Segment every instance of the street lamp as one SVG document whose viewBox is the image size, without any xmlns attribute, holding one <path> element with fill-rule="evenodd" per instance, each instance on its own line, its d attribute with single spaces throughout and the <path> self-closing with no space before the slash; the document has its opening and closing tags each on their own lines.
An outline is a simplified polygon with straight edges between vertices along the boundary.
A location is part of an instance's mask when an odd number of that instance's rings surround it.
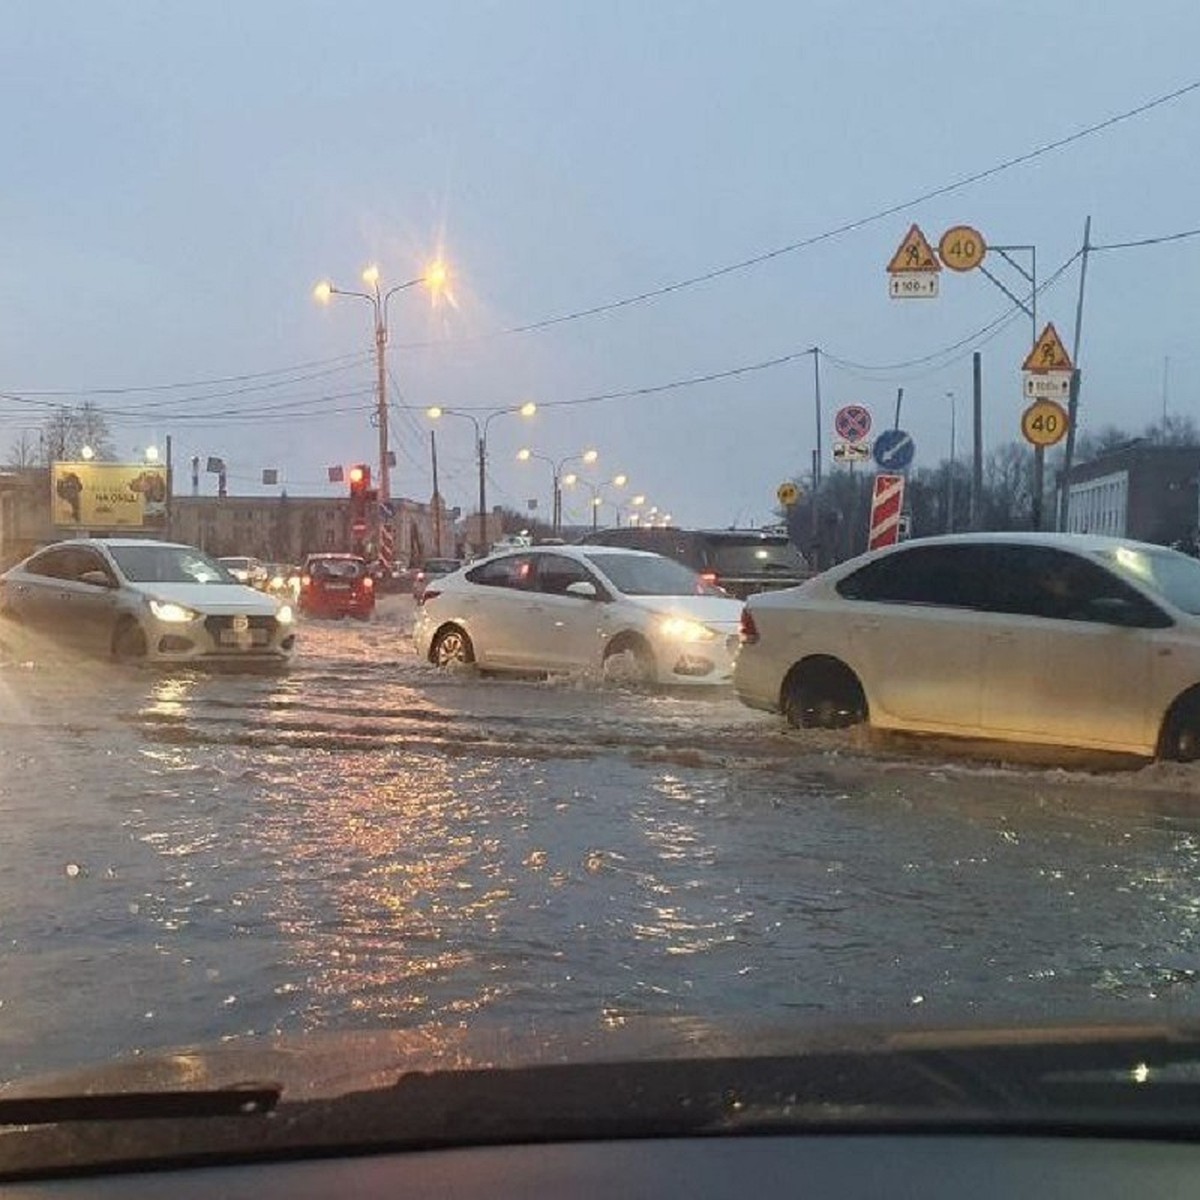
<svg viewBox="0 0 1200 1200">
<path fill-rule="evenodd" d="M 622 473 L 613 476 L 613 480 L 594 484 L 587 480 L 583 480 L 574 474 L 565 476 L 562 482 L 569 487 L 581 483 L 589 489 L 591 495 L 590 506 L 592 510 L 592 528 L 594 532 L 598 529 L 599 513 L 601 507 L 606 501 L 612 505 L 616 513 L 618 528 L 620 524 L 621 508 L 617 501 L 601 496 L 601 490 L 606 487 L 622 488 L 628 483 L 628 476 Z"/>
<path fill-rule="evenodd" d="M 149 463 L 157 463 L 159 459 L 159 451 L 156 445 L 150 445 L 145 450 L 145 460 Z"/>
<path fill-rule="evenodd" d="M 470 421 L 475 431 L 478 467 L 478 488 L 481 541 L 485 541 L 487 530 L 486 473 L 488 428 L 493 420 L 502 415 L 513 414 L 528 418 L 536 414 L 537 406 L 533 401 L 527 401 L 521 405 L 497 409 L 487 412 L 482 424 L 472 412 L 433 405 L 427 409 L 427 416 L 434 421 L 446 416 L 458 417 Z"/>
<path fill-rule="evenodd" d="M 89 445 L 85 445 L 80 449 L 81 456 L 84 461 L 92 461 L 95 456 L 95 450 Z"/>
<path fill-rule="evenodd" d="M 448 272 L 444 262 L 436 261 L 428 265 L 423 275 L 383 290 L 379 266 L 372 264 L 362 271 L 361 278 L 369 290 L 365 291 L 340 288 L 328 280 L 321 281 L 313 289 L 314 300 L 327 305 L 335 295 L 364 299 L 371 304 L 373 312 L 377 378 L 376 384 L 379 463 L 377 485 L 381 504 L 387 503 L 391 496 L 387 391 L 386 349 L 388 340 L 388 324 L 389 302 L 396 293 L 425 283 L 435 295 L 446 286 Z M 380 512 L 378 519 L 380 534 L 380 559 L 390 566 L 390 546 L 385 554 L 383 531 L 386 527 Z"/>
<path fill-rule="evenodd" d="M 553 478 L 552 487 L 552 527 L 554 536 L 560 535 L 562 520 L 562 486 L 564 481 L 563 470 L 564 466 L 577 462 L 590 465 L 597 461 L 599 454 L 596 449 L 589 449 L 578 455 L 570 455 L 556 460 L 527 448 L 522 448 L 517 455 L 518 460 L 523 462 L 535 459 L 549 464 L 552 469 Z M 572 485 L 578 477 L 572 473 L 568 478 Z"/>
</svg>

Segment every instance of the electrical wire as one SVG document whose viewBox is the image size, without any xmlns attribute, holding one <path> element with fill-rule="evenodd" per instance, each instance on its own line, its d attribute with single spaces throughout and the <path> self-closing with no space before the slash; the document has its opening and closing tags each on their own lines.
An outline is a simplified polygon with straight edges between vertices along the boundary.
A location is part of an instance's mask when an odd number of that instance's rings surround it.
<svg viewBox="0 0 1200 1200">
<path fill-rule="evenodd" d="M 1200 236 L 1200 229 L 1191 229 L 1170 234 L 1128 241 L 1089 245 L 1088 250 L 1093 251 L 1103 251 L 1116 250 L 1163 244 L 1188 239 L 1193 237 Z"/>
<path fill-rule="evenodd" d="M 148 385 L 104 388 L 52 389 L 18 389 L 23 395 L 54 397 L 119 395 L 179 390 L 253 381 L 279 375 L 294 373 L 341 363 L 352 364 L 361 361 L 366 361 L 373 357 L 374 351 L 360 351 L 354 353 L 258 372 L 223 376 L 193 381 Z"/>
<path fill-rule="evenodd" d="M 1032 161 L 1181 98 L 1200 89 L 1200 80 L 1196 80 L 1124 111 L 1076 130 L 1064 136 L 928 190 L 912 198 L 889 205 L 865 216 L 848 221 L 827 230 L 725 265 L 676 281 L 610 301 L 480 335 L 443 341 L 424 341 L 398 344 L 405 349 L 448 347 L 541 330 L 561 324 L 618 310 L 734 274 L 856 231 L 929 202 L 946 196 Z"/>
</svg>

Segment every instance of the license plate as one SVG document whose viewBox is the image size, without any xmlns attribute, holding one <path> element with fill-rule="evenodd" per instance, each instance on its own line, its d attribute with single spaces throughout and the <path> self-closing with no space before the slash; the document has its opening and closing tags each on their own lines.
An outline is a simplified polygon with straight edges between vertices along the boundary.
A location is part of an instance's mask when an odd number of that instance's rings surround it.
<svg viewBox="0 0 1200 1200">
<path fill-rule="evenodd" d="M 350 590 L 350 585 L 346 583 L 330 583 L 325 585 L 325 590 L 330 591 L 346 591 Z"/>
<path fill-rule="evenodd" d="M 231 629 L 222 629 L 219 638 L 220 644 L 240 648 L 248 648 L 254 644 L 254 631 L 248 630 L 242 631 Z"/>
</svg>

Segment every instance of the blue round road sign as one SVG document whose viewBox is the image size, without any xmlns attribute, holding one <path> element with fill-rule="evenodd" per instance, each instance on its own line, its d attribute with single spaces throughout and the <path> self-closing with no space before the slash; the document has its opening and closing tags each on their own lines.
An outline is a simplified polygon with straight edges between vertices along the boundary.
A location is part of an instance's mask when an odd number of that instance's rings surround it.
<svg viewBox="0 0 1200 1200">
<path fill-rule="evenodd" d="M 905 431 L 897 429 L 883 430 L 876 438 L 873 449 L 874 458 L 879 467 L 888 470 L 905 470 L 911 465 L 915 452 L 915 444 L 910 434 Z"/>
</svg>

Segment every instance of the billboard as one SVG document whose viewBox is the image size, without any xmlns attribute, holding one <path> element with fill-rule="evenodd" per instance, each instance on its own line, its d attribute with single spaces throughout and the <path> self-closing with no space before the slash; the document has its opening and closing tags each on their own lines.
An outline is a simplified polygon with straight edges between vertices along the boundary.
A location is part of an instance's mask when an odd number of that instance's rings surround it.
<svg viewBox="0 0 1200 1200">
<path fill-rule="evenodd" d="M 52 522 L 57 528 L 75 530 L 162 529 L 166 523 L 168 486 L 166 465 L 141 463 L 127 464 L 89 461 L 52 463 L 51 472 L 51 502 Z"/>
</svg>

